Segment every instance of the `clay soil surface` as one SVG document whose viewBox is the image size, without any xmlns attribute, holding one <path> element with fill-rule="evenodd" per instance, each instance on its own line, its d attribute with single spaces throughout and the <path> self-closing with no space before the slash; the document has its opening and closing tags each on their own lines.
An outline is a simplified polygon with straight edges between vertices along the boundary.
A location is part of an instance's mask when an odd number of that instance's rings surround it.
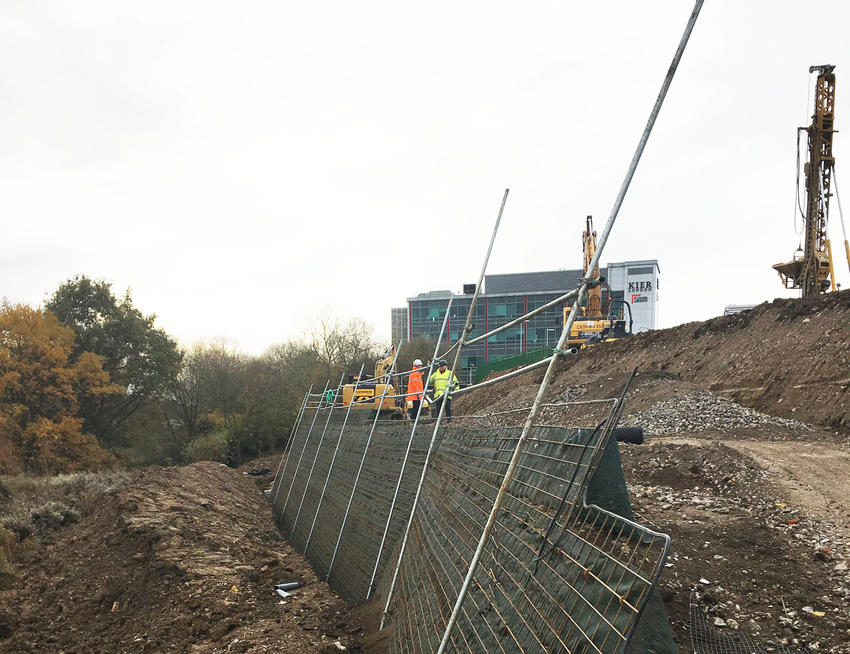
<svg viewBox="0 0 850 654">
<path fill-rule="evenodd" d="M 184 467 L 147 469 L 131 476 L 101 496 L 88 514 L 79 515 L 79 521 L 42 536 L 42 544 L 21 559 L 13 587 L 0 593 L 0 652 L 118 653 L 123 652 L 321 652 L 356 651 L 361 628 L 345 616 L 349 607 L 316 578 L 306 561 L 287 545 L 275 527 L 270 507 L 259 488 L 270 483 L 270 477 L 254 478 L 216 463 L 204 462 Z M 302 582 L 291 599 L 281 600 L 272 586 L 289 581 Z"/>
</svg>

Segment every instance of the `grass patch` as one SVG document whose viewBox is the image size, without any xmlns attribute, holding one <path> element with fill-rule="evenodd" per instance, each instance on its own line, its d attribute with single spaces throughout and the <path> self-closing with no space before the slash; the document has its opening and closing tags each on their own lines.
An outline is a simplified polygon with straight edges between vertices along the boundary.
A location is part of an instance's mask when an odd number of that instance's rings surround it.
<svg viewBox="0 0 850 654">
<path fill-rule="evenodd" d="M 0 588 L 7 588 L 13 584 L 16 573 L 16 562 L 27 553 L 40 548 L 42 540 L 57 530 L 78 521 L 83 517 L 92 513 L 101 502 L 103 496 L 125 484 L 130 477 L 130 473 L 121 471 L 96 473 L 73 473 L 42 477 L 22 475 L 0 476 Z"/>
</svg>

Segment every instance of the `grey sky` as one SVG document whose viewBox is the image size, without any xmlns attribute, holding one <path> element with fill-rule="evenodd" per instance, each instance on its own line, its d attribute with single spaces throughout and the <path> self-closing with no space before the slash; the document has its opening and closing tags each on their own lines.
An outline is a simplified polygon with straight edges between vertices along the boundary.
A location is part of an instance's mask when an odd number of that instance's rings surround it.
<svg viewBox="0 0 850 654">
<path fill-rule="evenodd" d="M 201 339 L 223 339 L 253 354 L 297 334 L 321 311 L 368 320 L 388 340 L 390 310 L 418 291 L 459 288 L 476 279 L 505 186 L 512 190 L 488 272 L 498 273 L 580 267 L 584 216 L 591 213 L 602 228 L 692 6 L 691 0 L 534 3 L 250 2 L 34 2 L 7 0 L 0 5 L 0 207 L 0 295 L 14 302 L 39 303 L 64 280 L 81 273 L 132 288 L 136 304 L 185 345 Z M 808 124 L 809 64 L 837 65 L 837 129 L 850 124 L 848 33 L 850 5 L 837 0 L 817 2 L 708 0 L 604 254 L 603 261 L 658 258 L 661 268 L 660 320 L 662 327 L 721 314 L 724 305 L 788 296 L 770 265 L 788 259 L 800 240 L 793 225 L 796 126 Z M 849 131 L 835 136 L 838 179 L 850 207 Z M 839 280 L 850 284 L 836 205 L 830 229 Z"/>
</svg>

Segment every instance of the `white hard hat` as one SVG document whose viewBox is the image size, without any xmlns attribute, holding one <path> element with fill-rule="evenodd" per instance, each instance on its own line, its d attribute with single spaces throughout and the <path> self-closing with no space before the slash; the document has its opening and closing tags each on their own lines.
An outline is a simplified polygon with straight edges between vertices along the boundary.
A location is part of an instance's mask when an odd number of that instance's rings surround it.
<svg viewBox="0 0 850 654">
<path fill-rule="evenodd" d="M 423 364 L 421 360 L 417 358 L 413 361 L 413 365 L 418 366 L 422 366 Z"/>
</svg>

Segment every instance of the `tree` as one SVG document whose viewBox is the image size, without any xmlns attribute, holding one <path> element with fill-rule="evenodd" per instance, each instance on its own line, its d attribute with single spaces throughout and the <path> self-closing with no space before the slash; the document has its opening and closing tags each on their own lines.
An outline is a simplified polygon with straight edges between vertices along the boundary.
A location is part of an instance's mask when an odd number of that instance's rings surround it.
<svg viewBox="0 0 850 654">
<path fill-rule="evenodd" d="M 412 362 L 416 359 L 420 359 L 423 363 L 423 367 L 427 368 L 430 360 L 434 355 L 435 342 L 426 336 L 420 335 L 409 341 L 405 341 L 402 345 L 399 354 L 396 367 L 397 370 L 403 371 L 412 369 Z"/>
<path fill-rule="evenodd" d="M 88 397 L 81 401 L 80 410 L 85 429 L 93 433 L 108 447 L 114 447 L 120 442 L 122 426 L 140 409 L 170 386 L 179 368 L 180 354 L 174 341 L 163 331 L 154 327 L 155 316 L 142 314 L 133 304 L 129 290 L 119 301 L 112 292 L 110 284 L 102 280 L 92 280 L 84 276 L 78 276 L 61 285 L 47 303 L 46 308 L 55 314 L 62 323 L 73 329 L 75 335 L 72 360 L 76 361 L 86 352 L 93 352 L 103 357 L 103 367 L 113 382 L 123 389 L 123 393 Z"/>
<path fill-rule="evenodd" d="M 206 436 L 213 432 L 227 440 L 229 449 L 235 452 L 232 459 L 241 461 L 242 444 L 245 439 L 248 403 L 263 392 L 262 382 L 251 383 L 251 372 L 255 367 L 253 362 L 240 353 L 220 345 L 196 345 L 193 349 L 183 354 L 182 365 L 171 387 L 171 402 L 182 425 L 182 438 L 177 438 L 181 449 L 200 436 Z"/>
<path fill-rule="evenodd" d="M 0 307 L 0 439 L 4 472 L 18 472 L 20 468 L 43 473 L 65 472 L 71 470 L 96 468 L 108 461 L 108 456 L 92 435 L 83 431 L 83 422 L 77 415 L 81 401 L 105 398 L 120 392 L 120 387 L 111 383 L 102 366 L 103 358 L 90 352 L 81 352 L 73 361 L 71 357 L 74 339 L 73 331 L 61 325 L 53 314 L 22 305 L 11 305 L 5 302 Z"/>
<path fill-rule="evenodd" d="M 353 319 L 344 324 L 335 318 L 326 316 L 319 319 L 318 324 L 310 330 L 310 346 L 325 369 L 327 377 L 333 384 L 342 372 L 354 373 L 364 363 L 368 372 L 378 356 L 379 349 L 374 339 L 371 327 L 361 319 Z"/>
</svg>

